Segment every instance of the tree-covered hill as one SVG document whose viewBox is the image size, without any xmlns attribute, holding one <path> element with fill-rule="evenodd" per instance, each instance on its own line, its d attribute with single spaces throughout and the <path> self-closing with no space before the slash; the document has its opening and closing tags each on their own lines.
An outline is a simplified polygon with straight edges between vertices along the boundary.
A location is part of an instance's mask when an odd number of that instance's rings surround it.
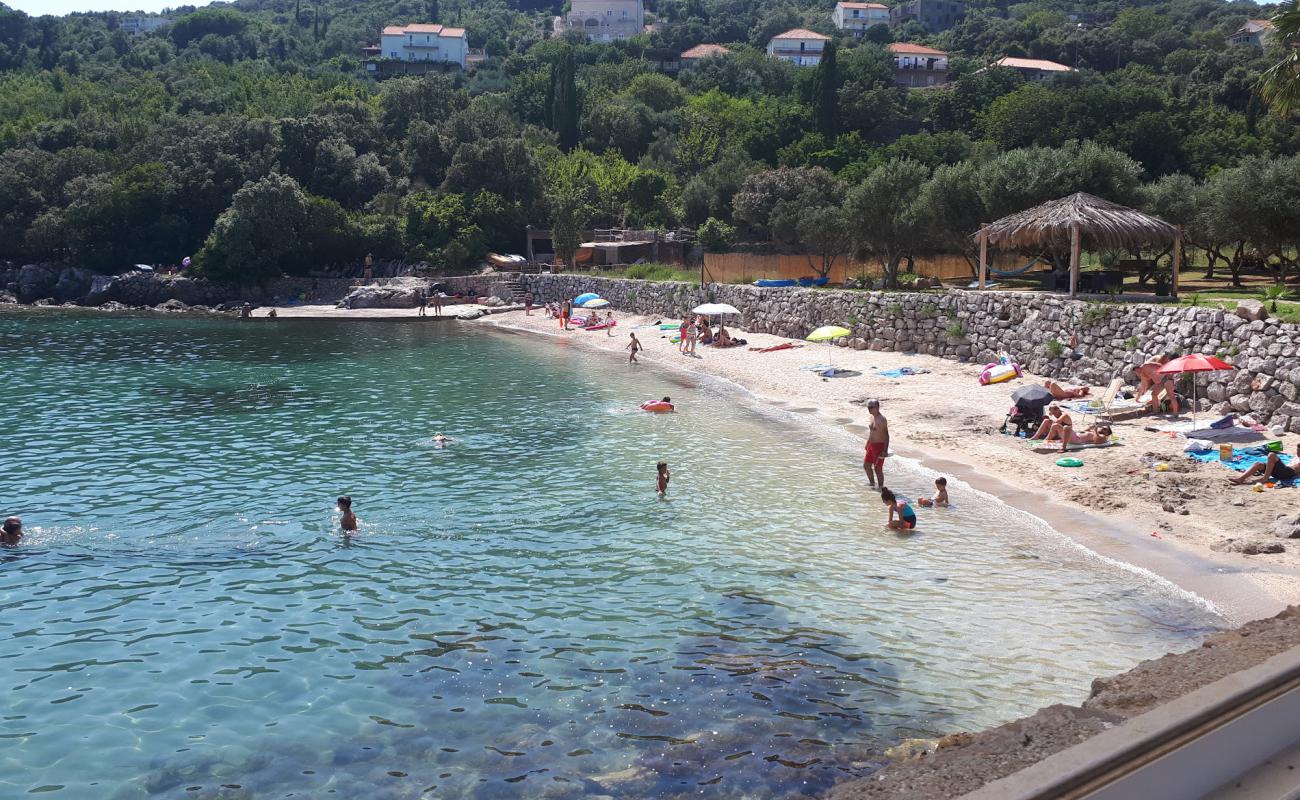
<svg viewBox="0 0 1300 800">
<path fill-rule="evenodd" d="M 1271 17 L 1279 7 L 1216 0 L 971 2 L 967 17 L 949 31 L 931 33 L 916 23 L 872 29 L 863 40 L 837 36 L 834 66 L 798 69 L 761 51 L 773 34 L 799 25 L 831 34 L 829 0 L 801 5 L 769 0 L 660 0 L 649 5 L 660 31 L 612 46 L 550 36 L 550 17 L 563 9 L 531 0 L 242 0 L 173 14 L 173 23 L 149 35 L 130 36 L 115 13 L 35 18 L 0 7 L 0 259 L 69 261 L 108 271 L 135 262 L 173 263 L 192 253 L 208 273 L 250 278 L 353 262 L 366 252 L 462 267 L 491 249 L 517 249 L 524 224 L 666 226 L 704 224 L 715 247 L 737 236 L 815 251 L 839 245 L 877 254 L 884 247 L 867 229 L 902 231 L 888 251 L 960 250 L 979 221 L 1081 188 L 1156 208 L 1227 259 L 1254 249 L 1265 258 L 1291 259 L 1300 220 L 1252 206 L 1251 235 L 1243 233 L 1241 204 L 1222 206 L 1229 189 L 1250 181 L 1255 195 L 1300 208 L 1300 136 L 1294 123 L 1260 105 L 1254 85 L 1283 52 L 1230 45 L 1226 38 L 1248 19 Z M 468 71 L 377 80 L 366 75 L 360 50 L 386 25 L 419 21 L 462 26 L 488 61 Z M 953 80 L 944 87 L 910 91 L 894 86 L 890 39 L 951 50 Z M 1004 55 L 1051 59 L 1079 68 L 1048 83 L 1026 82 L 1017 72 L 985 66 Z M 662 71 L 682 50 L 702 42 L 724 43 L 732 53 L 676 73 Z"/>
</svg>

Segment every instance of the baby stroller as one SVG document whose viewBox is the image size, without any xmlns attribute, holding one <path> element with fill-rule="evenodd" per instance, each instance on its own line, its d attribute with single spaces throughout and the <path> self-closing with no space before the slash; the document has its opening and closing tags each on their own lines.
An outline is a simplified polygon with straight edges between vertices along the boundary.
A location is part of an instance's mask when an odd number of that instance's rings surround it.
<svg viewBox="0 0 1300 800">
<path fill-rule="evenodd" d="M 1043 405 L 1038 403 L 1021 400 L 1011 407 L 999 431 L 1004 434 L 1012 432 L 1008 429 L 1014 425 L 1014 435 L 1018 437 L 1027 437 L 1037 430 L 1044 418 Z"/>
</svg>

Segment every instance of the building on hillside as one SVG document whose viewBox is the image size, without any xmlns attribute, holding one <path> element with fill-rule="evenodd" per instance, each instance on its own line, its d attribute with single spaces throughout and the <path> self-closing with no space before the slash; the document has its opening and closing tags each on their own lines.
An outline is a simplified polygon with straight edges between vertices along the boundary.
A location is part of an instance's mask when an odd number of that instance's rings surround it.
<svg viewBox="0 0 1300 800">
<path fill-rule="evenodd" d="M 449 28 L 440 24 L 411 24 L 403 26 L 388 26 L 383 29 L 377 53 L 375 44 L 362 50 L 373 59 L 366 67 L 373 72 L 405 71 L 382 68 L 384 63 L 400 62 L 424 67 L 453 64 L 465 69 L 469 55 L 468 40 L 465 28 Z"/>
<path fill-rule="evenodd" d="M 832 22 L 836 28 L 860 37 L 864 35 L 868 28 L 876 24 L 889 24 L 889 7 L 881 3 L 871 2 L 837 2 L 832 13 Z"/>
<path fill-rule="evenodd" d="M 1058 75 L 1075 71 L 1071 67 L 1047 60 L 1013 57 L 1004 57 L 995 62 L 990 66 L 1014 69 L 1021 73 L 1027 80 L 1039 82 L 1049 80 Z"/>
<path fill-rule="evenodd" d="M 583 33 L 594 43 L 609 43 L 632 38 L 645 30 L 645 12 L 643 0 L 570 0 L 570 11 L 565 15 L 554 19 L 553 28 L 557 36 L 572 30 Z"/>
<path fill-rule="evenodd" d="M 680 54 L 680 62 L 683 67 L 700 62 L 706 59 L 724 56 L 729 54 L 730 50 L 724 46 L 716 44 L 699 44 Z"/>
<path fill-rule="evenodd" d="M 796 28 L 774 36 L 767 45 L 767 54 L 790 62 L 798 66 L 815 66 L 819 64 L 826 42 L 830 41 L 831 37 L 805 29 Z"/>
<path fill-rule="evenodd" d="M 1271 21 L 1263 19 L 1250 19 L 1235 32 L 1228 37 L 1229 44 L 1251 46 L 1261 50 L 1265 49 L 1268 40 L 1274 32 L 1274 26 Z"/>
<path fill-rule="evenodd" d="M 119 19 L 119 28 L 125 33 L 132 36 L 139 36 L 154 32 L 171 23 L 171 18 L 164 16 L 128 16 Z"/>
<path fill-rule="evenodd" d="M 895 42 L 887 46 L 893 57 L 895 72 L 894 83 L 899 86 L 910 87 L 940 85 L 948 80 L 949 54 L 944 51 L 915 44 Z"/>
<path fill-rule="evenodd" d="M 966 15 L 966 7 L 964 3 L 953 0 L 912 0 L 890 7 L 889 12 L 891 26 L 898 26 L 910 21 L 917 21 L 933 33 L 947 30 L 959 22 Z"/>
</svg>

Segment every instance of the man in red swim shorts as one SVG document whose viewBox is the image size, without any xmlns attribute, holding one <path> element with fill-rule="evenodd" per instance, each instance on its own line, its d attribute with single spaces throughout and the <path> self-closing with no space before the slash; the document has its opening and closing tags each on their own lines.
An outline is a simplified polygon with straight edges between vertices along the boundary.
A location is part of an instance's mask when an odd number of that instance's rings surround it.
<svg viewBox="0 0 1300 800">
<path fill-rule="evenodd" d="M 878 400 L 872 399 L 867 402 L 867 408 L 871 416 L 868 440 L 866 446 L 863 466 L 872 487 L 884 487 L 883 472 L 883 464 L 889 448 L 889 436 L 888 423 L 880 412 L 880 405 Z"/>
</svg>

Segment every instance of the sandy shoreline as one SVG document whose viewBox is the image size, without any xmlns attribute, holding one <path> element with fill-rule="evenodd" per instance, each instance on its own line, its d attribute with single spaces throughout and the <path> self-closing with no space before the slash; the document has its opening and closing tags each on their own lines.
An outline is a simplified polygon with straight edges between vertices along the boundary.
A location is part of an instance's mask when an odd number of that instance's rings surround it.
<svg viewBox="0 0 1300 800">
<path fill-rule="evenodd" d="M 980 367 L 925 356 L 811 345 L 773 353 L 700 347 L 696 358 L 680 355 L 665 333 L 647 326 L 653 318 L 618 315 L 621 330 L 613 337 L 578 330 L 566 332 L 539 313 L 510 312 L 483 318 L 478 322 L 502 330 L 569 339 L 581 347 L 623 355 L 630 327 L 644 343 L 643 362 L 729 381 L 771 407 L 816 417 L 856 435 L 864 435 L 867 413 L 859 401 L 876 396 L 890 422 L 893 452 L 963 481 L 1045 521 L 1057 531 L 1102 556 L 1149 571 L 1211 602 L 1233 624 L 1272 615 L 1300 600 L 1300 547 L 1281 554 L 1251 556 L 1213 551 L 1211 546 L 1230 536 L 1268 539 L 1267 526 L 1281 513 L 1295 513 L 1296 490 L 1270 490 L 1260 493 L 1226 484 L 1231 472 L 1219 465 L 1194 462 L 1180 453 L 1184 440 L 1142 430 L 1153 423 L 1150 417 L 1116 423 L 1120 446 L 1080 452 L 1085 466 L 1071 470 L 1055 466 L 1056 455 L 1032 453 L 1024 441 L 998 433 L 1015 387 L 1039 379 L 1035 376 L 984 388 L 975 380 Z M 827 380 L 799 367 L 830 362 L 862 374 Z M 929 369 L 927 374 L 887 379 L 875 373 L 904 366 Z M 740 332 L 751 346 L 763 347 L 788 341 L 776 336 Z M 1140 463 L 1147 454 L 1172 466 L 1169 472 L 1156 472 Z M 858 464 L 845 464 L 845 475 L 865 482 Z M 1294 450 L 1296 437 L 1288 436 L 1287 449 Z"/>
</svg>

